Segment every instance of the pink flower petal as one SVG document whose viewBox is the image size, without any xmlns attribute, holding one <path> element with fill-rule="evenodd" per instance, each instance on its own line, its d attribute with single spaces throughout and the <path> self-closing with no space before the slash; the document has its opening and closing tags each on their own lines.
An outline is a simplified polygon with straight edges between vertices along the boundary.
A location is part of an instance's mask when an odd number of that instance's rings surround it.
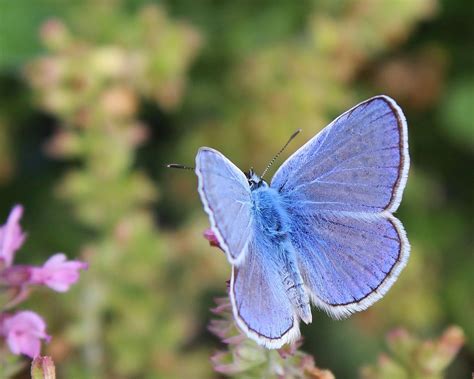
<svg viewBox="0 0 474 379">
<path fill-rule="evenodd" d="M 30 357 L 30 358 L 34 358 L 40 355 L 41 347 L 41 343 L 39 339 L 35 339 L 27 340 L 26 337 L 21 347 L 22 349 L 22 353 Z"/>
<path fill-rule="evenodd" d="M 52 256 L 45 262 L 44 267 L 53 267 L 62 263 L 66 261 L 67 258 L 65 254 L 61 253 L 57 253 Z"/>
<path fill-rule="evenodd" d="M 10 350 L 16 355 L 23 354 L 27 355 L 32 358 L 36 357 L 40 353 L 41 341 L 43 339 L 49 341 L 50 337 L 46 333 L 46 325 L 43 319 L 38 315 L 31 311 L 21 311 L 12 316 L 2 318 L 2 324 L 0 327 L 1 334 L 5 337 Z"/>
<path fill-rule="evenodd" d="M 6 223 L 0 227 L 0 260 L 3 261 L 5 266 L 10 267 L 13 261 L 15 253 L 22 245 L 26 236 L 23 232 L 19 223 L 23 213 L 23 207 L 20 205 L 16 205 L 10 213 Z"/>
<path fill-rule="evenodd" d="M 87 263 L 79 261 L 67 261 L 65 255 L 61 253 L 58 253 L 49 258 L 42 267 L 37 267 L 33 268 L 30 283 L 45 285 L 58 292 L 64 292 L 68 290 L 70 286 L 78 281 L 79 277 L 79 271 L 87 269 L 88 267 Z"/>
</svg>

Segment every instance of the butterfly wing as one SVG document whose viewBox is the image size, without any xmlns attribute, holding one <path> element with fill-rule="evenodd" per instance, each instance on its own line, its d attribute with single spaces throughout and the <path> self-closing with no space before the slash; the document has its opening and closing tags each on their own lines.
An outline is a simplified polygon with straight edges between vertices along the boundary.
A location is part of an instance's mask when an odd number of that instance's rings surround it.
<svg viewBox="0 0 474 379">
<path fill-rule="evenodd" d="M 392 99 L 386 96 L 378 96 L 359 104 L 339 117 L 296 152 L 279 168 L 272 180 L 271 186 L 280 192 L 306 203 L 307 209 L 311 211 L 340 211 L 378 213 L 385 211 L 393 212 L 398 208 L 407 178 L 409 163 L 406 121 L 402 111 Z"/>
<path fill-rule="evenodd" d="M 233 266 L 230 290 L 230 296 L 235 320 L 240 328 L 251 338 L 260 344 L 269 348 L 279 348 L 284 344 L 295 340 L 299 335 L 299 323 L 294 310 L 283 287 L 282 279 L 278 272 L 278 264 L 275 260 L 276 253 L 269 252 L 268 246 L 259 245 L 258 238 L 249 244 L 249 251 L 244 265 L 239 267 Z"/>
<path fill-rule="evenodd" d="M 409 255 L 409 246 L 403 226 L 395 217 L 389 215 L 385 217 L 359 218 L 348 215 L 326 212 L 313 215 L 300 215 L 301 226 L 293 231 L 292 242 L 298 252 L 299 266 L 303 280 L 308 289 L 315 304 L 337 318 L 345 317 L 356 311 L 364 310 L 383 296 L 394 282 L 405 265 Z"/>
<path fill-rule="evenodd" d="M 196 173 L 198 177 L 198 190 L 206 212 L 209 216 L 211 227 L 217 238 L 221 248 L 225 251 L 230 264 L 239 264 L 245 257 L 249 242 L 252 237 L 253 223 L 251 212 L 251 197 L 249 185 L 245 176 L 231 161 L 214 149 L 204 147 L 199 150 L 196 159 Z"/>
<path fill-rule="evenodd" d="M 339 117 L 288 159 L 275 174 L 271 186 L 279 191 L 287 205 L 287 211 L 293 221 L 291 239 L 298 252 L 299 267 L 304 281 L 315 303 L 334 317 L 342 317 L 366 308 L 382 297 L 387 292 L 405 265 L 409 255 L 409 245 L 403 226 L 391 213 L 398 208 L 406 181 L 409 163 L 406 120 L 401 110 L 392 99 L 385 96 L 378 96 L 361 103 Z"/>
</svg>

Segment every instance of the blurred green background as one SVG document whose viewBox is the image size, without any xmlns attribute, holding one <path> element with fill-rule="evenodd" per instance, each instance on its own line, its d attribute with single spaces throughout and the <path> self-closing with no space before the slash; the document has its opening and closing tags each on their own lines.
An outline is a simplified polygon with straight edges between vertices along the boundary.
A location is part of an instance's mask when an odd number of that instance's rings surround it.
<svg viewBox="0 0 474 379">
<path fill-rule="evenodd" d="M 450 378 L 468 378 L 474 364 L 474 252 L 473 234 L 474 132 L 474 6 L 471 0 L 343 0 L 259 1 L 33 0 L 0 0 L 0 208 L 3 221 L 14 203 L 25 204 L 24 224 L 29 240 L 18 255 L 19 261 L 40 263 L 56 250 L 89 261 L 90 269 L 68 295 L 37 291 L 26 305 L 44 316 L 53 339 L 43 352 L 53 356 L 61 378 L 215 378 L 209 359 L 211 352 L 223 346 L 207 330 L 213 296 L 224 296 L 230 269 L 223 254 L 208 246 L 201 233 L 209 225 L 196 191 L 196 178 L 192 173 L 164 170 L 164 163 L 177 162 L 192 165 L 197 149 L 204 144 L 218 149 L 245 171 L 252 165 L 259 173 L 296 128 L 304 129 L 279 162 L 339 114 L 360 101 L 382 92 L 395 98 L 407 115 L 412 163 L 408 183 L 398 217 L 403 221 L 413 248 L 409 264 L 391 291 L 373 307 L 347 320 L 333 321 L 322 312 L 314 311 L 312 325 L 302 327 L 303 349 L 314 356 L 318 366 L 329 368 L 340 378 L 356 378 L 361 366 L 374 362 L 385 348 L 384 335 L 393 328 L 401 325 L 423 337 L 434 337 L 452 323 L 462 327 L 468 341 L 445 375 Z"/>
</svg>

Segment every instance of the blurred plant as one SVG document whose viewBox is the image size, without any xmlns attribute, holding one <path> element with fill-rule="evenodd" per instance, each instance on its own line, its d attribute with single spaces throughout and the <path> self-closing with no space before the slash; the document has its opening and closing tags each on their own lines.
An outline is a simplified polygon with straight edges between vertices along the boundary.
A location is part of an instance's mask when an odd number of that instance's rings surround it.
<svg viewBox="0 0 474 379">
<path fill-rule="evenodd" d="M 418 51 L 414 54 L 392 58 L 381 64 L 374 69 L 373 81 L 376 88 L 387 91 L 402 104 L 407 104 L 410 108 L 420 110 L 428 108 L 437 102 L 443 92 L 444 80 L 447 63 L 447 52 L 441 48 L 436 46 L 426 46 Z"/>
<path fill-rule="evenodd" d="M 445 96 L 444 100 L 445 104 L 442 108 L 441 116 L 444 120 L 443 126 L 444 126 L 446 135 L 459 144 L 472 152 L 474 151 L 474 126 L 470 115 L 474 98 L 474 77 L 466 77 L 456 82 L 452 83 Z"/>
<path fill-rule="evenodd" d="M 200 45 L 201 38 L 197 31 L 186 23 L 171 21 L 161 7 L 149 5 L 121 20 L 120 27 L 100 43 L 74 34 L 59 20 L 50 20 L 42 27 L 41 36 L 50 53 L 27 66 L 26 75 L 37 96 L 38 104 L 58 118 L 62 126 L 47 146 L 47 152 L 58 158 L 76 159 L 81 165 L 67 174 L 59 186 L 59 194 L 72 205 L 78 219 L 92 231 L 95 237 L 84 248 L 83 252 L 91 262 L 91 269 L 81 287 L 79 297 L 84 309 L 76 329 L 70 330 L 62 340 L 67 349 L 80 346 L 82 358 L 63 363 L 55 358 L 58 367 L 70 377 L 137 377 L 157 372 L 164 377 L 185 377 L 187 371 L 197 373 L 207 369 L 202 359 L 186 366 L 177 364 L 180 348 L 190 336 L 186 325 L 191 324 L 192 312 L 183 309 L 193 304 L 176 300 L 187 285 L 176 284 L 175 273 L 168 272 L 174 265 L 163 238 L 154 227 L 152 214 L 147 208 L 157 197 L 157 190 L 144 173 L 134 168 L 135 151 L 147 139 L 148 131 L 137 119 L 140 97 L 156 101 L 162 110 L 169 111 L 178 106 L 184 94 L 186 73 Z M 121 8 L 108 8 L 107 19 L 115 19 Z M 189 280 L 185 275 L 178 280 Z"/>
<path fill-rule="evenodd" d="M 17 355 L 23 354 L 33 358 L 37 357 L 40 353 L 42 340 L 50 341 L 51 337 L 46 333 L 46 323 L 39 315 L 32 311 L 18 311 L 12 314 L 10 310 L 28 298 L 33 285 L 42 285 L 47 286 L 59 292 L 64 292 L 79 279 L 79 271 L 87 268 L 87 264 L 79 261 L 66 261 L 65 254 L 54 254 L 41 268 L 29 265 L 13 265 L 14 260 L 17 250 L 24 244 L 25 234 L 22 230 L 19 222 L 23 212 L 22 206 L 17 205 L 12 210 L 6 223 L 0 227 L 0 363 L 2 370 L 0 377 L 9 377 L 22 368 L 21 360 L 9 358 L 6 351 L 5 342 L 12 354 Z"/>
<path fill-rule="evenodd" d="M 215 371 L 224 375 L 237 378 L 257 378 L 334 379 L 334 375 L 328 370 L 322 370 L 315 366 L 313 357 L 299 350 L 302 343 L 302 338 L 277 350 L 268 349 L 259 345 L 245 336 L 238 328 L 235 323 L 229 298 L 215 298 L 216 307 L 210 310 L 221 318 L 211 320 L 208 329 L 227 345 L 227 351 L 218 351 L 210 358 Z M 204 236 L 212 246 L 220 248 L 216 237 L 210 228 L 204 232 Z"/>
<path fill-rule="evenodd" d="M 217 140 L 225 146 L 219 146 L 229 155 L 251 157 L 253 167 L 263 168 L 272 155 L 296 128 L 303 128 L 302 140 L 312 137 L 318 130 L 323 128 L 333 114 L 338 114 L 361 98 L 351 84 L 363 68 L 383 53 L 393 49 L 407 38 L 418 21 L 434 16 L 437 8 L 436 0 L 395 1 L 389 0 L 364 0 L 358 1 L 331 2 L 327 1 L 317 2 L 308 17 L 302 33 L 294 38 L 251 51 L 241 61 L 237 62 L 222 85 L 226 87 L 229 98 L 225 99 L 220 117 L 208 123 L 209 135 L 203 135 L 199 129 L 200 137 L 208 141 Z M 192 142 L 197 145 L 204 142 L 200 139 Z M 247 151 L 259 153 L 251 155 Z M 185 148 L 189 152 L 189 144 Z"/>
<path fill-rule="evenodd" d="M 446 369 L 451 363 L 464 343 L 464 333 L 459 327 L 451 326 L 445 330 L 441 337 L 435 340 L 421 340 L 404 329 L 397 329 L 388 334 L 387 341 L 391 355 L 381 354 L 377 365 L 364 367 L 361 371 L 361 377 L 364 379 L 439 379 L 444 378 L 444 373 Z"/>
</svg>

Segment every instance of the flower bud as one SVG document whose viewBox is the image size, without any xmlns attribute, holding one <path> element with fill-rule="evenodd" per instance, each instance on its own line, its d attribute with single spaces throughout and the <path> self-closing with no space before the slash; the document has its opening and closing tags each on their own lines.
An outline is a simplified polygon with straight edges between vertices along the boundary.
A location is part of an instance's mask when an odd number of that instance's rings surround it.
<svg viewBox="0 0 474 379">
<path fill-rule="evenodd" d="M 220 245 L 218 240 L 214 232 L 209 228 L 210 229 L 206 229 L 203 234 L 204 238 L 208 240 L 211 246 L 219 247 L 220 249 Z"/>
<path fill-rule="evenodd" d="M 55 372 L 55 368 L 54 363 L 51 357 L 47 356 L 38 356 L 32 361 L 31 368 L 31 375 L 32 379 L 55 379 L 56 377 Z"/>
</svg>

